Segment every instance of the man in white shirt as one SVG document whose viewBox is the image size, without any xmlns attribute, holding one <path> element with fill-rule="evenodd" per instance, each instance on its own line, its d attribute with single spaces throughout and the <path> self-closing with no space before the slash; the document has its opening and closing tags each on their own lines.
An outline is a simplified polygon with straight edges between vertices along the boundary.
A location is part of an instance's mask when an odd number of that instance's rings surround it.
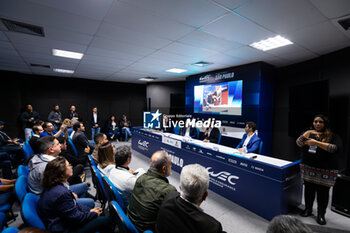
<svg viewBox="0 0 350 233">
<path fill-rule="evenodd" d="M 130 146 L 121 146 L 117 148 L 115 154 L 115 158 L 116 168 L 112 169 L 108 177 L 118 190 L 124 202 L 125 206 L 129 205 L 129 200 L 133 190 L 136 181 L 138 177 L 145 173 L 144 169 L 140 168 L 134 171 L 128 167 L 131 161 L 132 155 Z"/>
</svg>

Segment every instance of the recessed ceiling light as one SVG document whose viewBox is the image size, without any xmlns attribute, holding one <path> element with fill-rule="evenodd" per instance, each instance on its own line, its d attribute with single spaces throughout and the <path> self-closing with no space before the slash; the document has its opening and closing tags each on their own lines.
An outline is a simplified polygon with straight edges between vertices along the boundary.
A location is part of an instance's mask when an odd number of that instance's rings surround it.
<svg viewBox="0 0 350 233">
<path fill-rule="evenodd" d="M 74 72 L 74 70 L 70 70 L 57 68 L 53 68 L 53 71 L 56 72 L 69 74 L 73 74 Z"/>
<path fill-rule="evenodd" d="M 201 67 L 204 67 L 215 63 L 209 62 L 200 61 L 200 62 L 195 63 L 191 64 L 193 65 Z"/>
<path fill-rule="evenodd" d="M 250 46 L 260 50 L 265 51 L 288 45 L 293 44 L 293 42 L 289 41 L 289 40 L 278 35 L 279 36 L 272 37 L 265 40 L 261 40 L 261 41 L 250 44 Z"/>
<path fill-rule="evenodd" d="M 188 71 L 184 69 L 175 68 L 170 69 L 166 70 L 166 72 L 178 73 L 182 73 Z"/>
<path fill-rule="evenodd" d="M 138 80 L 143 81 L 148 81 L 146 82 L 150 81 L 153 81 L 157 79 L 158 78 L 152 77 L 144 77 L 146 78 L 141 78 Z"/>
<path fill-rule="evenodd" d="M 52 55 L 55 56 L 65 57 L 68 58 L 77 59 L 81 60 L 84 55 L 85 54 L 76 52 L 61 50 L 57 49 L 52 49 Z"/>
</svg>

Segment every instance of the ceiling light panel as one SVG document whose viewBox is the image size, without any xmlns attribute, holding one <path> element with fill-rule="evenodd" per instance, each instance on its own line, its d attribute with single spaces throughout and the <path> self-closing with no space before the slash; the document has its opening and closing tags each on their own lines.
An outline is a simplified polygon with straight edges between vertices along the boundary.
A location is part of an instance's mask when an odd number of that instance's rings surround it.
<svg viewBox="0 0 350 233">
<path fill-rule="evenodd" d="M 55 56 L 63 57 L 68 58 L 76 59 L 80 60 L 85 55 L 82 53 L 75 52 L 69 51 L 56 49 L 52 49 L 52 55 Z"/>
<path fill-rule="evenodd" d="M 272 37 L 265 40 L 261 40 L 261 41 L 250 44 L 251 47 L 264 51 L 266 51 L 277 48 L 292 44 L 294 43 L 292 42 L 287 39 L 283 37 L 278 35 L 279 36 Z"/>
</svg>

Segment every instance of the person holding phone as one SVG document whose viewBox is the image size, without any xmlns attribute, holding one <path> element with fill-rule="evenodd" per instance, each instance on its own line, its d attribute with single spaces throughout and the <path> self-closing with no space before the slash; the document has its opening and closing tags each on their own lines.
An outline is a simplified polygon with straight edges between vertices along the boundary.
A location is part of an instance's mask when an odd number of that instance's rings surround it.
<svg viewBox="0 0 350 233">
<path fill-rule="evenodd" d="M 304 182 L 305 209 L 301 214 L 301 216 L 306 217 L 311 216 L 313 204 L 316 195 L 317 193 L 317 223 L 321 225 L 326 225 L 325 215 L 328 204 L 329 196 L 329 190 L 334 184 L 338 173 L 337 166 L 337 153 L 341 146 L 340 138 L 330 130 L 328 118 L 325 115 L 315 115 L 311 129 L 303 133 L 296 141 L 297 145 L 302 148 L 302 159 L 300 164 L 301 172 L 301 176 Z"/>
</svg>

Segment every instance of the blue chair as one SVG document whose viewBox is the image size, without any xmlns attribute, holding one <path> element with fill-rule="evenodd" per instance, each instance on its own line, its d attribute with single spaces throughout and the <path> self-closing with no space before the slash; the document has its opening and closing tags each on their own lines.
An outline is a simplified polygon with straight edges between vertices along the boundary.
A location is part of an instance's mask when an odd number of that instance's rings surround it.
<svg viewBox="0 0 350 233">
<path fill-rule="evenodd" d="M 4 213 L 0 212 L 0 230 L 2 230 L 6 225 L 6 215 Z"/>
<path fill-rule="evenodd" d="M 3 233 L 16 233 L 20 231 L 20 230 L 14 227 L 7 227 L 9 228 L 5 228 L 2 232 Z"/>
<path fill-rule="evenodd" d="M 27 193 L 24 197 L 21 206 L 21 215 L 23 220 L 28 226 L 42 229 L 46 229 L 45 225 L 44 224 L 38 215 L 37 210 L 38 203 L 39 199 L 39 197 L 34 194 L 30 193 Z"/>
<path fill-rule="evenodd" d="M 180 135 L 180 128 L 181 130 L 180 126 L 176 126 L 176 128 L 175 126 L 173 130 L 174 134 Z"/>
<path fill-rule="evenodd" d="M 76 157 L 78 156 L 78 152 L 71 138 L 69 137 L 68 136 L 68 141 L 73 150 L 74 153 Z"/>
<path fill-rule="evenodd" d="M 22 148 L 23 148 L 25 155 L 25 159 L 28 159 L 32 154 L 33 156 L 34 152 L 31 147 L 28 141 L 25 141 L 25 142 Z"/>
<path fill-rule="evenodd" d="M 19 203 L 21 203 L 24 197 L 28 192 L 28 187 L 27 178 L 28 180 L 27 176 L 21 175 L 17 180 L 15 184 L 15 192 L 19 201 Z"/>
<path fill-rule="evenodd" d="M 89 161 L 91 166 L 93 166 L 97 167 L 97 165 L 91 155 L 90 153 L 88 156 Z"/>
<path fill-rule="evenodd" d="M 196 139 L 199 139 L 200 134 L 200 130 L 197 128 L 196 127 L 197 136 L 196 134 Z"/>
<path fill-rule="evenodd" d="M 101 203 L 101 207 L 103 210 L 107 201 L 108 194 L 107 194 L 103 184 L 102 177 L 101 173 L 100 173 L 96 167 L 97 166 L 90 166 L 92 167 L 91 172 L 92 170 L 92 180 L 96 189 L 97 194 L 97 198 Z"/>
<path fill-rule="evenodd" d="M 123 210 L 124 211 L 126 211 L 126 207 L 122 198 L 119 192 L 117 187 L 109 180 L 107 176 L 104 176 L 103 179 L 103 184 L 108 196 L 108 201 L 116 201 L 120 206 Z"/>
<path fill-rule="evenodd" d="M 18 177 L 23 176 L 28 176 L 29 174 L 29 170 L 28 166 L 23 165 L 19 165 L 17 169 L 17 173 Z"/>
<path fill-rule="evenodd" d="M 217 144 L 220 144 L 222 136 L 222 134 L 220 132 Z"/>
<path fill-rule="evenodd" d="M 111 219 L 118 227 L 120 233 L 139 233 L 135 226 L 133 224 L 116 201 L 111 201 L 110 204 L 110 213 Z"/>
<path fill-rule="evenodd" d="M 263 143 L 262 139 L 259 144 L 258 154 L 262 154 Z"/>
</svg>

